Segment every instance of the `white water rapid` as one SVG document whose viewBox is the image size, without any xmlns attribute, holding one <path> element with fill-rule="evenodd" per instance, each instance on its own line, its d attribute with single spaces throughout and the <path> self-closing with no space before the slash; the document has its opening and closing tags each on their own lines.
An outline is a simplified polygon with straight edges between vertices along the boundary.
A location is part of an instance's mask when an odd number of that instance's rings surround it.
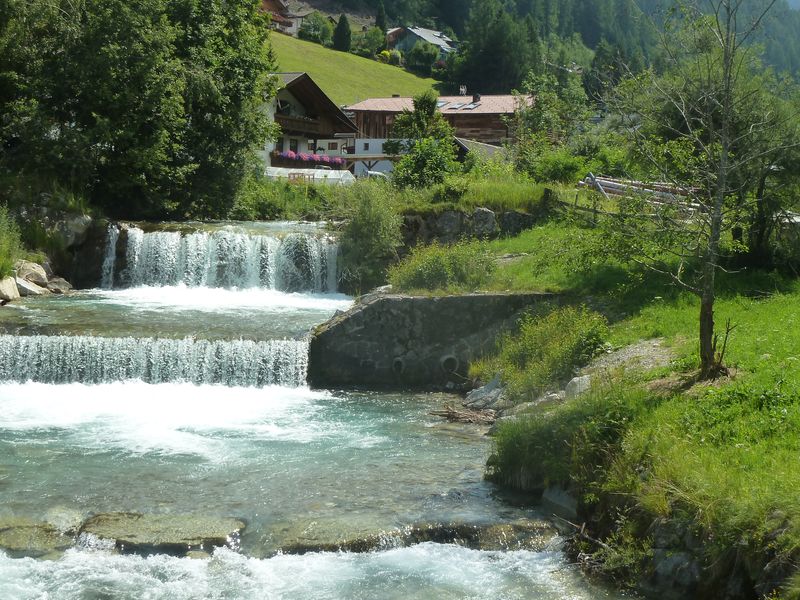
<svg viewBox="0 0 800 600">
<path fill-rule="evenodd" d="M 471 599 L 589 600 L 619 597 L 591 584 L 558 551 L 557 540 L 536 509 L 505 501 L 502 492 L 483 479 L 490 444 L 480 426 L 449 424 L 429 413 L 458 398 L 435 394 L 313 390 L 305 384 L 310 329 L 352 305 L 352 299 L 337 292 L 337 244 L 321 225 L 294 223 L 227 223 L 111 226 L 102 263 L 102 287 L 66 295 L 23 299 L 0 309 L 0 600 L 370 599 Z M 541 523 L 541 537 L 524 546 L 500 534 L 491 548 L 408 537 L 409 532 L 484 527 L 503 532 L 532 523 Z M 240 534 L 225 534 L 206 544 L 183 540 L 185 522 L 204 528 L 234 519 L 245 525 Z M 122 516 L 135 530 L 98 533 L 86 529 L 92 520 Z M 366 552 L 331 551 L 347 540 Z M 138 524 L 149 520 L 163 523 L 156 533 Z M 132 549 L 130 539 L 149 541 Z"/>
</svg>

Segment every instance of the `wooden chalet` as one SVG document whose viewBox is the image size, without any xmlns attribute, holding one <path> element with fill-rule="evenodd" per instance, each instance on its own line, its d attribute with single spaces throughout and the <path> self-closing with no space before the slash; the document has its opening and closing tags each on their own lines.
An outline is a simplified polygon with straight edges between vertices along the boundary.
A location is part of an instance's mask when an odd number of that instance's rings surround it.
<svg viewBox="0 0 800 600">
<path fill-rule="evenodd" d="M 438 101 L 438 109 L 454 128 L 456 137 L 469 139 L 488 144 L 500 145 L 509 139 L 509 129 L 506 120 L 514 114 L 520 101 L 518 97 L 513 95 L 476 95 L 472 96 L 441 96 Z M 390 97 L 369 99 L 347 107 L 346 111 L 352 115 L 359 132 L 359 137 L 368 138 L 391 138 L 395 117 L 405 110 L 413 111 L 413 99 L 409 97 Z"/>
<path fill-rule="evenodd" d="M 279 137 L 266 148 L 268 155 L 267 166 L 281 167 L 298 166 L 298 160 L 302 160 L 306 165 L 311 163 L 343 169 L 344 165 L 340 160 L 331 160 L 341 156 L 341 150 L 335 140 L 348 136 L 354 138 L 358 128 L 348 117 L 321 89 L 307 73 L 277 73 L 280 80 L 280 87 L 272 104 L 270 112 L 281 129 Z M 306 158 L 306 155 L 320 157 L 316 159 Z"/>
</svg>

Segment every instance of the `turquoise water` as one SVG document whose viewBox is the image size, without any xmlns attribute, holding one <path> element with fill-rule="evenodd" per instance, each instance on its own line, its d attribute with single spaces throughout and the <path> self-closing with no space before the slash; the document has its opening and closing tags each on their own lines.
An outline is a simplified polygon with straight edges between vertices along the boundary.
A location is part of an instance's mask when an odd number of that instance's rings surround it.
<svg viewBox="0 0 800 600">
<path fill-rule="evenodd" d="M 0 389 L 0 520 L 13 517 L 48 522 L 65 531 L 92 514 L 117 511 L 240 518 L 247 524 L 238 549 L 218 548 L 205 560 L 156 555 L 146 557 L 115 554 L 113 545 L 76 540 L 76 546 L 51 560 L 12 558 L 0 551 L 0 598 L 481 598 L 581 599 L 617 597 L 591 584 L 559 553 L 556 539 L 545 550 L 477 551 L 451 544 L 424 543 L 398 548 L 395 533 L 412 525 L 445 523 L 498 524 L 542 517 L 533 509 L 514 506 L 481 477 L 491 444 L 479 426 L 448 424 L 428 413 L 454 398 L 436 394 L 375 393 L 308 389 L 303 382 L 305 332 L 351 303 L 349 298 L 333 293 L 165 285 L 89 291 L 63 298 L 31 299 L 0 311 L 0 327 L 14 338 L 4 338 L 7 354 Z M 323 552 L 289 555 L 279 551 L 294 544 L 317 545 L 383 534 L 388 543 L 367 553 Z M 284 377 L 279 384 L 246 370 L 247 359 L 269 364 Z M 211 358 L 226 367 L 205 367 Z"/>
</svg>

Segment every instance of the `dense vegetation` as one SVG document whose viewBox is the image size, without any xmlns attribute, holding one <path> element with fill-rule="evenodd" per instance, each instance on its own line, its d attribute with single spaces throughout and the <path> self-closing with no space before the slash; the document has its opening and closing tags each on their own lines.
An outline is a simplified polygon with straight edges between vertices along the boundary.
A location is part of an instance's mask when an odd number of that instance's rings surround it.
<svg viewBox="0 0 800 600">
<path fill-rule="evenodd" d="M 268 73 L 274 69 L 267 46 L 267 23 L 256 0 L 198 2 L 194 0 L 146 0 L 136 3 L 97 1 L 61 5 L 43 1 L 4 0 L 0 5 L 0 180 L 4 197 L 35 190 L 45 194 L 60 188 L 82 196 L 111 215 L 153 218 L 222 215 L 232 204 L 246 172 L 252 167 L 255 151 L 273 128 L 261 106 L 274 88 Z"/>
<path fill-rule="evenodd" d="M 385 5 L 390 24 L 401 25 L 415 24 L 445 30 L 460 39 L 467 53 L 483 47 L 489 52 L 503 55 L 500 65 L 512 66 L 512 56 L 524 64 L 528 48 L 518 43 L 534 32 L 550 49 L 544 57 L 545 62 L 561 67 L 568 67 L 573 60 L 582 66 L 581 52 L 575 52 L 575 40 L 582 47 L 596 50 L 603 41 L 608 44 L 636 70 L 647 64 L 658 64 L 661 56 L 658 34 L 663 21 L 674 3 L 663 0 L 647 0 L 641 3 L 630 0 L 509 0 L 505 2 L 461 0 L 402 0 Z M 755 43 L 764 45 L 766 62 L 778 71 L 796 75 L 800 67 L 800 13 L 788 1 L 778 0 Z M 340 0 L 338 4 L 345 9 L 377 14 L 381 0 Z M 494 80 L 494 74 L 487 72 L 488 80 L 472 81 L 474 89 L 490 90 L 488 83 Z M 751 2 L 743 7 L 749 19 L 763 3 Z M 466 75 L 466 71 L 455 70 L 448 75 L 450 83 L 459 84 L 454 75 Z M 507 34 L 506 39 L 495 36 L 501 29 L 493 26 L 501 22 Z M 517 25 L 529 30 L 519 38 Z"/>
</svg>

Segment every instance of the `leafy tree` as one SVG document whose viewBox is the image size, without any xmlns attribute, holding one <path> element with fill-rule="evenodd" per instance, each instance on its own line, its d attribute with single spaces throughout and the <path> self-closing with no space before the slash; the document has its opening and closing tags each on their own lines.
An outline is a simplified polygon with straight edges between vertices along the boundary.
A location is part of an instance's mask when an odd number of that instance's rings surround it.
<svg viewBox="0 0 800 600">
<path fill-rule="evenodd" d="M 333 34 L 333 45 L 334 49 L 345 52 L 349 52 L 352 45 L 352 34 L 350 25 L 346 15 L 345 14 L 341 14 Z"/>
<path fill-rule="evenodd" d="M 171 17 L 184 34 L 176 40 L 176 56 L 183 63 L 186 86 L 184 109 L 191 126 L 186 131 L 181 155 L 192 168 L 187 177 L 187 185 L 177 192 L 181 214 L 205 217 L 224 215 L 231 207 L 246 174 L 256 160 L 255 151 L 275 130 L 262 107 L 265 99 L 274 95 L 275 83 L 269 75 L 276 67 L 270 60 L 267 28 L 257 0 L 170 0 L 172 8 Z"/>
<path fill-rule="evenodd" d="M 453 145 L 450 140 L 439 140 L 429 137 L 415 142 L 396 164 L 393 173 L 393 182 L 400 188 L 410 187 L 417 188 L 424 188 L 443 183 L 447 175 L 455 171 L 457 167 Z"/>
<path fill-rule="evenodd" d="M 639 197 L 621 202 L 620 215 L 610 226 L 611 238 L 627 257 L 670 276 L 676 284 L 696 294 L 700 300 L 699 331 L 700 376 L 713 377 L 725 370 L 722 363 L 724 350 L 718 348 L 714 316 L 716 293 L 716 273 L 724 258 L 723 233 L 738 226 L 737 219 L 744 207 L 742 203 L 756 179 L 751 168 L 798 146 L 798 137 L 782 135 L 788 123 L 779 111 L 760 112 L 753 104 L 759 90 L 751 76 L 757 69 L 752 48 L 747 45 L 775 2 L 766 3 L 752 21 L 743 17 L 740 0 L 712 0 L 712 15 L 703 14 L 698 3 L 686 3 L 677 14 L 678 31 L 668 22 L 663 41 L 670 68 L 669 76 L 659 77 L 649 71 L 623 85 L 615 103 L 637 157 L 656 181 L 668 182 L 688 200 L 689 204 L 663 198 L 658 203 Z"/>
<path fill-rule="evenodd" d="M 3 116 L 0 126 L 0 166 L 14 173 L 35 173 L 44 188 L 58 186 L 84 195 L 113 215 L 142 218 L 224 215 L 235 196 L 248 164 L 272 127 L 261 107 L 272 90 L 267 74 L 274 68 L 268 59 L 267 27 L 256 0 L 211 1 L 187 0 L 143 0 L 134 5 L 117 0 L 95 0 L 57 5 L 45 0 L 7 1 L 9 10 L 0 21 L 0 79 L 9 82 L 0 92 Z"/>
<path fill-rule="evenodd" d="M 454 131 L 437 108 L 438 97 L 433 91 L 426 91 L 413 98 L 414 111 L 405 110 L 396 117 L 392 132 L 392 140 L 386 143 L 386 150 L 390 153 L 406 152 L 394 167 L 393 182 L 399 187 L 425 187 L 443 182 L 447 174 L 456 170 L 455 153 L 452 140 Z"/>
<path fill-rule="evenodd" d="M 437 46 L 420 40 L 416 42 L 412 48 L 406 54 L 406 65 L 408 69 L 424 75 L 430 75 L 433 65 L 439 57 L 439 50 Z"/>
<path fill-rule="evenodd" d="M 299 38 L 327 46 L 331 44 L 333 33 L 333 28 L 329 20 L 318 11 L 314 11 L 304 18 L 298 33 Z"/>
<path fill-rule="evenodd" d="M 413 98 L 413 112 L 405 109 L 396 117 L 391 134 L 393 139 L 387 143 L 387 150 L 391 153 L 400 153 L 403 149 L 408 150 L 412 144 L 425 138 L 433 138 L 439 140 L 446 140 L 453 137 L 454 131 L 437 107 L 438 95 L 429 89 Z"/>
<path fill-rule="evenodd" d="M 381 30 L 376 27 L 372 27 L 357 38 L 354 52 L 362 56 L 369 57 L 374 57 L 383 51 L 385 47 L 385 35 Z M 388 50 L 381 62 L 388 62 Z"/>
</svg>

